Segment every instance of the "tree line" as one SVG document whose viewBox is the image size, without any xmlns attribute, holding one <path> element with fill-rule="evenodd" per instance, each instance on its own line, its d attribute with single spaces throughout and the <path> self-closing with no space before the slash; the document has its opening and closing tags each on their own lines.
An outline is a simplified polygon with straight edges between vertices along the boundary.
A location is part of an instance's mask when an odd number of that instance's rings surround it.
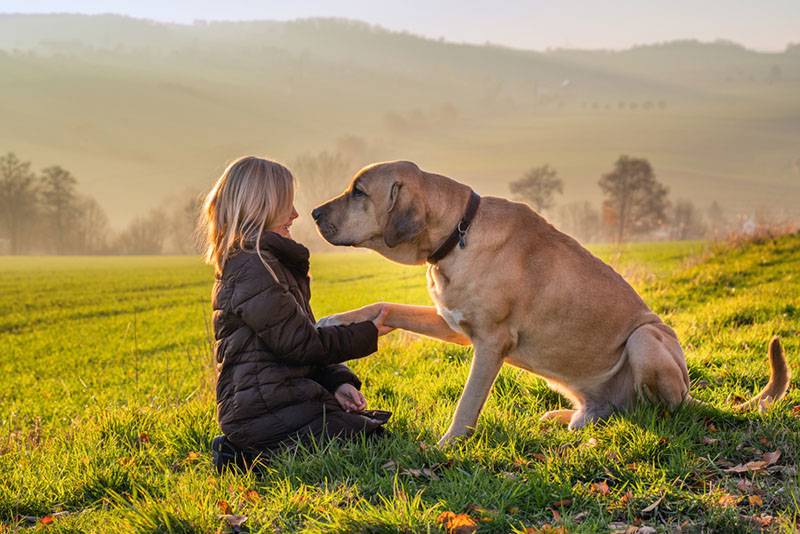
<svg viewBox="0 0 800 534">
<path fill-rule="evenodd" d="M 668 188 L 657 179 L 652 164 L 646 159 L 621 155 L 611 170 L 600 177 L 598 184 L 604 198 L 599 208 L 588 201 L 569 203 L 556 207 L 556 195 L 563 194 L 564 185 L 556 170 L 548 164 L 532 168 L 517 180 L 510 182 L 509 187 L 513 197 L 528 204 L 535 210 L 553 220 L 558 228 L 584 242 L 612 241 L 619 242 L 641 240 L 682 240 L 720 237 L 734 230 L 734 222 L 727 219 L 718 203 L 714 202 L 703 211 L 689 199 L 679 199 L 674 203 L 670 201 Z"/>
<path fill-rule="evenodd" d="M 112 231 L 106 213 L 95 199 L 78 191 L 78 181 L 71 172 L 55 164 L 36 172 L 29 161 L 22 161 L 12 152 L 0 157 L 0 254 L 192 254 L 200 251 L 197 225 L 202 203 L 202 193 L 198 191 L 175 195 L 144 215 L 135 218 L 121 231 Z M 508 186 L 514 199 L 525 202 L 556 224 L 558 228 L 584 242 L 720 238 L 734 231 L 747 231 L 747 225 L 764 226 L 774 222 L 729 220 L 716 201 L 702 210 L 689 199 L 670 200 L 668 188 L 657 179 L 653 167 L 647 159 L 622 155 L 611 170 L 600 177 L 598 184 L 604 198 L 599 207 L 588 201 L 557 204 L 556 196 L 564 193 L 564 184 L 556 169 L 547 164 L 532 168 Z M 298 180 L 296 204 L 303 214 L 322 201 L 338 193 L 358 166 L 358 162 L 379 159 L 380 149 L 355 136 L 339 138 L 334 149 L 299 155 L 290 165 Z M 315 248 L 323 245 L 312 224 L 301 224 L 294 229 L 295 238 Z"/>
<path fill-rule="evenodd" d="M 148 213 L 133 220 L 121 232 L 112 231 L 107 215 L 96 199 L 79 191 L 77 178 L 68 170 L 58 165 L 51 165 L 36 173 L 30 161 L 23 161 L 12 151 L 0 157 L 0 254 L 133 254 L 190 253 L 197 252 L 196 223 L 200 208 L 200 196 L 192 195 L 178 200 L 170 199 Z"/>
</svg>

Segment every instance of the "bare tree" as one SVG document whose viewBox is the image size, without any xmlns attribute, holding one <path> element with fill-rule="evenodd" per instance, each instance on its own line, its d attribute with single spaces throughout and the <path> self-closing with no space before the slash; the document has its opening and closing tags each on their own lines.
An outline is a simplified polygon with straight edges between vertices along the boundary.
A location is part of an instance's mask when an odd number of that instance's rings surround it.
<svg viewBox="0 0 800 534">
<path fill-rule="evenodd" d="M 76 201 L 77 213 L 75 224 L 75 251 L 82 254 L 100 254 L 108 251 L 110 232 L 109 220 L 105 212 L 97 201 L 91 196 L 78 197 Z"/>
<path fill-rule="evenodd" d="M 292 171 L 297 180 L 297 184 L 295 201 L 300 217 L 293 229 L 293 236 L 298 240 L 313 248 L 317 248 L 325 246 L 323 241 L 318 235 L 310 218 L 309 214 L 313 208 L 328 199 L 340 193 L 355 170 L 354 165 L 349 158 L 339 151 L 331 152 L 326 150 L 315 154 L 306 153 L 297 157 L 291 164 Z"/>
<path fill-rule="evenodd" d="M 615 240 L 620 242 L 633 235 L 654 229 L 666 221 L 667 199 L 668 189 L 656 179 L 651 164 L 646 159 L 629 157 L 623 154 L 616 162 L 614 170 L 602 176 L 599 185 L 606 197 L 603 204 L 605 219 L 615 227 Z"/>
<path fill-rule="evenodd" d="M 586 200 L 585 202 L 573 202 L 560 206 L 557 211 L 555 219 L 558 225 L 560 230 L 574 237 L 583 243 L 595 241 L 600 237 L 600 215 L 598 209 Z"/>
<path fill-rule="evenodd" d="M 695 206 L 690 200 L 680 199 L 675 204 L 672 210 L 670 221 L 670 230 L 671 238 L 677 240 L 700 239 L 706 235 L 707 229 L 702 213 Z"/>
<path fill-rule="evenodd" d="M 544 212 L 551 208 L 554 204 L 554 196 L 556 193 L 563 194 L 563 182 L 557 175 L 557 171 L 547 164 L 541 166 L 530 169 L 521 179 L 509 183 L 509 188 L 515 199 L 526 202 L 538 212 Z"/>
<path fill-rule="evenodd" d="M 169 199 L 162 204 L 163 211 L 167 213 L 166 223 L 168 227 L 165 252 L 181 254 L 196 254 L 200 252 L 202 245 L 201 229 L 198 227 L 204 198 L 201 192 L 188 190 Z"/>
<path fill-rule="evenodd" d="M 168 218 L 162 209 L 154 209 L 147 216 L 134 219 L 122 233 L 118 236 L 115 248 L 119 254 L 142 255 L 156 255 L 162 253 L 169 228 L 163 222 Z"/>
<path fill-rule="evenodd" d="M 48 233 L 46 241 L 49 241 L 57 254 L 64 254 L 73 251 L 74 241 L 75 220 L 77 216 L 76 195 L 75 190 L 77 181 L 71 173 L 59 166 L 52 166 L 44 169 L 41 174 L 40 203 L 44 217 L 44 227 Z"/>
<path fill-rule="evenodd" d="M 37 198 L 37 192 L 36 175 L 30 169 L 32 163 L 20 161 L 14 153 L 10 152 L 0 158 L 0 227 L 7 236 L 9 240 L 11 254 L 19 254 L 23 249 L 23 242 L 29 227 L 36 218 Z"/>
</svg>

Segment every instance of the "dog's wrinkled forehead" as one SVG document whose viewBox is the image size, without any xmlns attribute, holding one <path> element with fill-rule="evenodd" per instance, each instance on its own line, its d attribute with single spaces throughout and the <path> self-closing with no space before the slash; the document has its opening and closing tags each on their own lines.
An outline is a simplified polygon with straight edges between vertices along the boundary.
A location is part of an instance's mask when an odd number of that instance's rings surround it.
<svg viewBox="0 0 800 534">
<path fill-rule="evenodd" d="M 406 181 L 411 180 L 419 176 L 421 172 L 418 166 L 412 162 L 408 161 L 395 161 L 389 162 L 376 163 L 365 167 L 356 173 L 352 181 L 353 186 L 360 185 L 367 187 L 369 184 L 381 181 L 386 181 L 387 185 L 397 181 Z"/>
</svg>

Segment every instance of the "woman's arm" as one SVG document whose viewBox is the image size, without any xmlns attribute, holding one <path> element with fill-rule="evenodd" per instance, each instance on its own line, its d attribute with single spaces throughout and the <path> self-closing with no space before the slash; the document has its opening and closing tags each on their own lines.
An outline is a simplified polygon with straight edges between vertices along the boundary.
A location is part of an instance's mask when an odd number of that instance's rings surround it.
<svg viewBox="0 0 800 534">
<path fill-rule="evenodd" d="M 361 321 L 345 326 L 315 326 L 304 312 L 295 298 L 264 270 L 258 259 L 243 267 L 242 272 L 237 276 L 231 301 L 234 313 L 259 336 L 275 356 L 295 365 L 322 365 L 340 362 L 369 355 L 377 350 L 378 327 L 370 320 Z"/>
<path fill-rule="evenodd" d="M 325 325 L 344 325 L 367 320 L 371 320 L 378 316 L 382 309 L 386 309 L 385 326 L 392 328 L 398 328 L 429 337 L 462 345 L 468 345 L 472 343 L 468 337 L 451 329 L 444 319 L 439 315 L 433 306 L 421 306 L 390 303 L 375 303 L 358 309 L 329 316 L 322 319 L 318 322 L 318 326 Z"/>
</svg>

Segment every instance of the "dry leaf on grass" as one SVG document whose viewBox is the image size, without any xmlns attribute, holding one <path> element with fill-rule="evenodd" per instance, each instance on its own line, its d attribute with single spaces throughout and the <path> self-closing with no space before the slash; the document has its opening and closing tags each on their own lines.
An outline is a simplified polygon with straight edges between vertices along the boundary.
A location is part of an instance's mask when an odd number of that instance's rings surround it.
<svg viewBox="0 0 800 534">
<path fill-rule="evenodd" d="M 749 505 L 755 507 L 759 507 L 763 506 L 763 500 L 760 496 L 756 495 L 752 495 L 748 496 L 748 501 Z"/>
<path fill-rule="evenodd" d="M 233 513 L 229 504 L 226 500 L 220 500 L 217 502 L 217 506 L 222 513 L 222 514 L 229 515 Z"/>
<path fill-rule="evenodd" d="M 725 507 L 729 507 L 736 506 L 741 499 L 741 497 L 730 494 L 723 494 L 718 501 L 719 504 Z"/>
<path fill-rule="evenodd" d="M 235 532 L 242 532 L 241 527 L 248 517 L 243 515 L 228 514 L 224 514 L 219 516 L 219 518 L 225 520 L 233 530 Z"/>
<path fill-rule="evenodd" d="M 526 528 L 525 533 L 528 534 L 568 534 L 566 529 L 562 526 L 552 526 L 549 524 L 545 524 L 540 527 L 530 527 Z"/>
<path fill-rule="evenodd" d="M 773 516 L 766 514 L 761 514 L 757 516 L 741 516 L 758 527 L 762 528 L 766 528 L 772 525 L 774 518 Z"/>
<path fill-rule="evenodd" d="M 601 482 L 592 483 L 590 486 L 590 492 L 592 493 L 599 494 L 604 496 L 609 495 L 610 491 L 609 487 L 606 481 L 599 481 Z"/>
<path fill-rule="evenodd" d="M 705 445 L 714 445 L 718 444 L 720 440 L 715 438 L 711 438 L 707 436 L 703 436 L 702 443 Z"/>
<path fill-rule="evenodd" d="M 437 523 L 441 524 L 448 534 L 469 534 L 477 531 L 478 527 L 477 523 L 467 514 L 456 514 L 449 511 L 440 513 L 437 519 Z"/>
<path fill-rule="evenodd" d="M 759 460 L 754 460 L 745 464 L 740 464 L 724 470 L 725 472 L 738 473 L 760 471 L 771 465 L 775 464 L 781 457 L 781 450 L 776 450 L 776 451 L 764 453 Z"/>
<path fill-rule="evenodd" d="M 407 468 L 403 469 L 400 473 L 402 475 L 408 475 L 414 478 L 426 478 L 430 480 L 440 480 L 437 474 L 431 469 L 426 467 L 424 468 Z"/>
<path fill-rule="evenodd" d="M 648 506 L 641 511 L 645 514 L 653 512 L 659 505 L 662 502 L 666 495 L 666 493 L 662 495 L 658 498 L 658 499 Z"/>
</svg>

